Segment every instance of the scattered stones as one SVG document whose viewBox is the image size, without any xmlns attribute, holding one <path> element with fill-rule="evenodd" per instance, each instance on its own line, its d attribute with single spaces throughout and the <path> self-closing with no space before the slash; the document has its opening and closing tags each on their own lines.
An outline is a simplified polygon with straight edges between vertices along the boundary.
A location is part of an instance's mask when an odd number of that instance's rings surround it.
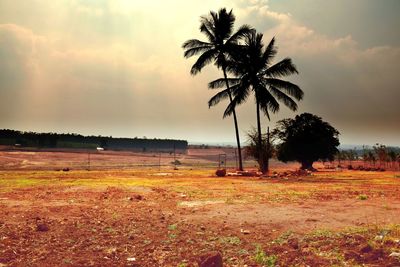
<svg viewBox="0 0 400 267">
<path fill-rule="evenodd" d="M 294 238 L 292 238 L 288 240 L 288 243 L 292 248 L 297 250 L 298 248 L 299 250 L 299 243 L 298 239 Z"/>
<path fill-rule="evenodd" d="M 131 201 L 136 200 L 141 201 L 139 200 L 143 200 L 143 196 L 142 196 L 138 194 L 139 195 L 136 195 L 129 197 L 130 202 Z"/>
<path fill-rule="evenodd" d="M 373 249 L 370 245 L 365 245 L 367 246 L 362 247 L 360 251 L 362 252 L 360 253 L 365 253 L 363 254 L 371 252 Z"/>
<path fill-rule="evenodd" d="M 241 229 L 240 228 L 240 232 L 246 235 L 251 233 L 250 232 L 249 230 Z"/>
<path fill-rule="evenodd" d="M 400 259 L 400 252 L 393 252 L 388 256 L 390 257 L 394 257 Z"/>
<path fill-rule="evenodd" d="M 37 224 L 36 230 L 40 232 L 45 232 L 49 231 L 49 227 L 44 223 L 39 223 L 41 224 Z"/>
<path fill-rule="evenodd" d="M 199 257 L 198 263 L 199 267 L 223 267 L 222 256 L 219 252 L 210 252 L 208 253 L 203 255 Z"/>
</svg>

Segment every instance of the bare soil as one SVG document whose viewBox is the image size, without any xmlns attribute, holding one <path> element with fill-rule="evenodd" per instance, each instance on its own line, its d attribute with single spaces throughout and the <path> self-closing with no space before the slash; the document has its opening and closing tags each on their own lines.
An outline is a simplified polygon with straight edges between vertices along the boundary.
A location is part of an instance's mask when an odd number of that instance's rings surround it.
<svg viewBox="0 0 400 267">
<path fill-rule="evenodd" d="M 268 178 L 234 177 L 217 178 L 214 174 L 215 170 L 176 170 L 166 168 L 160 171 L 147 169 L 109 170 L 72 170 L 67 172 L 47 170 L 0 170 L 0 266 L 196 266 L 200 256 L 212 251 L 220 251 L 225 266 L 400 266 L 400 259 L 392 254 L 400 251 L 400 172 L 329 171 L 321 170 L 311 176 Z"/>
</svg>

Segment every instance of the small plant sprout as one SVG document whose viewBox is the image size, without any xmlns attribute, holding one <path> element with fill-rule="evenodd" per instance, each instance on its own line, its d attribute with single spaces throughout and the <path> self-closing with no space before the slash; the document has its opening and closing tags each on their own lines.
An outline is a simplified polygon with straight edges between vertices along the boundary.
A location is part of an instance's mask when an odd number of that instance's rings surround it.
<svg viewBox="0 0 400 267">
<path fill-rule="evenodd" d="M 270 255 L 268 256 L 262 249 L 260 245 L 257 245 L 254 257 L 253 256 L 254 261 L 262 266 L 268 267 L 272 267 L 276 266 L 277 256 L 275 255 Z"/>
</svg>

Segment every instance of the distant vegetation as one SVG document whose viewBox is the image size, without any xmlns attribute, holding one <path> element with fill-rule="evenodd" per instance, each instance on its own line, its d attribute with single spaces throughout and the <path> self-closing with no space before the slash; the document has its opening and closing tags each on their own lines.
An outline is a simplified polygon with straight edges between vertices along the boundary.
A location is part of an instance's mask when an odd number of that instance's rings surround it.
<svg viewBox="0 0 400 267">
<path fill-rule="evenodd" d="M 158 139 L 136 138 L 118 138 L 99 136 L 85 136 L 77 134 L 38 133 L 34 132 L 26 132 L 4 129 L 0 131 L 0 145 L 15 145 L 23 147 L 56 148 L 89 149 L 95 149 L 99 147 L 112 150 L 129 150 L 145 152 L 158 151 L 172 152 L 174 149 L 180 151 L 186 150 L 188 146 L 188 142 L 184 140 Z"/>
<path fill-rule="evenodd" d="M 384 168 L 393 169 L 400 168 L 400 147 L 392 147 L 377 143 L 373 147 L 367 146 L 363 146 L 362 148 L 358 148 L 343 150 L 338 151 L 334 159 L 338 161 L 339 166 L 344 167 L 350 168 L 369 169 L 386 169 Z M 362 165 L 356 164 L 362 161 Z"/>
</svg>

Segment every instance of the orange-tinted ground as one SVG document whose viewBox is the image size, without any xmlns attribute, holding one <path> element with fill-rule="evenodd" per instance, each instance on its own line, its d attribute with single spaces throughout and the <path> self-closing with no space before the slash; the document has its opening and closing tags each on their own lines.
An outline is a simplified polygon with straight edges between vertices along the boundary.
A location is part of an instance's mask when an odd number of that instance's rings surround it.
<svg viewBox="0 0 400 267">
<path fill-rule="evenodd" d="M 87 170 L 54 171 L 52 161 L 45 160 L 39 170 L 25 170 L 20 166 L 14 170 L 0 170 L 0 266 L 196 266 L 199 256 L 211 251 L 220 251 L 227 266 L 400 266 L 400 260 L 396 255 L 400 250 L 400 172 L 329 171 L 322 169 L 310 176 L 298 177 L 264 178 L 234 177 L 216 178 L 212 169 L 197 170 L 193 167 L 174 170 L 172 166 L 166 166 L 162 169 L 136 168 L 124 170 Z M 280 172 L 284 165 L 272 165 Z M 67 162 L 59 153 L 60 161 Z M 41 155 L 34 154 L 40 160 Z"/>
</svg>

